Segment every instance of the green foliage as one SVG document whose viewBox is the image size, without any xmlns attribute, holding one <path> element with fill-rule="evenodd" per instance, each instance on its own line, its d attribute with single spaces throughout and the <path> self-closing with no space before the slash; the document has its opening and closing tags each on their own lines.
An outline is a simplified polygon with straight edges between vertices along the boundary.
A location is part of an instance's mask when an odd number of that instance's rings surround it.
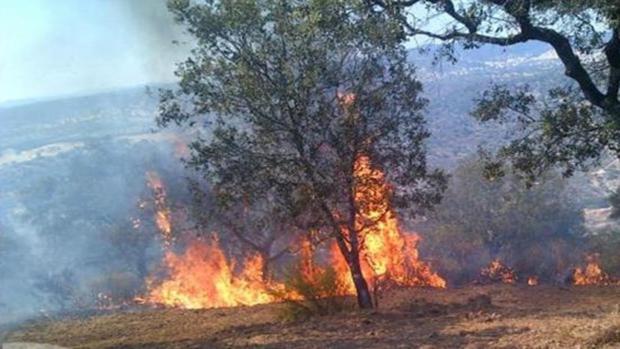
<svg viewBox="0 0 620 349">
<path fill-rule="evenodd" d="M 365 180 L 355 176 L 355 163 L 363 156 L 367 156 L 373 167 L 382 169 L 392 186 L 389 198 L 396 207 L 414 214 L 437 203 L 445 184 L 443 172 L 427 169 L 425 141 L 429 136 L 422 113 L 426 101 L 420 97 L 421 86 L 402 46 L 403 32 L 398 22 L 385 14 L 367 12 L 365 1 L 301 1 L 258 0 L 193 3 L 186 1 L 171 1 L 170 8 L 199 43 L 192 56 L 179 66 L 180 90 L 163 92 L 158 121 L 163 126 L 173 123 L 190 125 L 201 135 L 192 144 L 192 156 L 189 163 L 212 181 L 220 206 L 229 207 L 240 202 L 250 205 L 269 196 L 290 221 L 301 221 L 323 234 L 338 239 L 341 252 L 355 261 L 359 255 L 355 222 L 363 207 L 374 204 L 354 197 L 356 182 Z M 363 303 L 370 307 L 370 298 L 366 289 Z M 346 227 L 349 245 L 342 235 L 342 227 Z"/>
<path fill-rule="evenodd" d="M 284 300 L 284 305 L 279 316 L 285 320 L 299 320 L 314 316 L 318 316 L 329 315 L 345 311 L 354 309 L 354 304 L 351 297 L 344 296 L 346 288 L 339 279 L 335 270 L 331 266 L 315 270 L 309 275 L 305 273 L 303 268 L 296 264 L 293 268 L 290 269 L 284 281 L 285 291 L 275 295 Z M 292 293 L 302 298 L 297 300 L 296 297 L 291 297 Z"/>
<path fill-rule="evenodd" d="M 489 179 L 483 176 L 484 164 L 476 158 L 468 158 L 455 170 L 443 200 L 432 217 L 432 227 L 425 244 L 430 247 L 433 255 L 441 256 L 439 266 L 451 280 L 463 281 L 475 277 L 480 269 L 492 258 L 499 257 L 516 269 L 520 273 L 550 277 L 563 267 L 558 264 L 570 260 L 571 248 L 581 235 L 582 213 L 561 176 L 550 172 L 528 188 L 524 182 L 514 175 Z"/>
<path fill-rule="evenodd" d="M 553 88 L 542 101 L 527 86 L 519 88 L 510 88 L 503 86 L 495 86 L 476 100 L 476 107 L 471 114 L 482 122 L 492 120 L 513 125 L 516 138 L 504 145 L 489 164 L 498 167 L 504 165 L 505 160 L 510 160 L 511 167 L 531 182 L 533 182 L 546 171 L 557 165 L 562 165 L 564 176 L 571 176 L 576 170 L 585 168 L 595 162 L 609 150 L 620 149 L 620 129 L 609 122 L 600 109 L 594 108 L 580 96 L 579 92 L 572 88 Z"/>
<path fill-rule="evenodd" d="M 486 44 L 509 46 L 535 41 L 547 44 L 558 56 L 573 84 L 552 89 L 547 94 L 521 87 L 494 86 L 478 99 L 474 115 L 483 121 L 493 120 L 514 123 L 514 140 L 502 147 L 492 165 L 507 162 L 533 182 L 548 169 L 558 165 L 564 166 L 564 175 L 572 175 L 575 170 L 593 164 L 607 152 L 620 155 L 620 100 L 618 95 L 620 84 L 620 3 L 615 0 L 528 1 L 524 0 L 493 1 L 443 0 L 386 1 L 376 0 L 370 2 L 374 11 L 383 10 L 396 16 L 410 36 L 424 36 L 444 43 L 439 55 L 453 61 L 457 59 L 454 53 L 454 46 L 460 44 L 466 49 L 474 49 Z M 407 13 L 414 5 L 426 5 L 426 19 L 421 8 L 411 16 Z M 444 25 L 446 18 L 453 19 L 452 25 Z"/>
</svg>

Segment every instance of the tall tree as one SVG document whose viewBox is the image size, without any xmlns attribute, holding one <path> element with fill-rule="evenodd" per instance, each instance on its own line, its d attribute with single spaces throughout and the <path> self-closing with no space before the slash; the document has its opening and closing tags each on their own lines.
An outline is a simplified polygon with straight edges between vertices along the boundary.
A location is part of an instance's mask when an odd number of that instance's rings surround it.
<svg viewBox="0 0 620 349">
<path fill-rule="evenodd" d="M 506 47 L 530 41 L 547 43 L 555 52 L 564 66 L 566 75 L 574 82 L 570 85 L 552 89 L 547 95 L 541 98 L 527 88 L 511 89 L 504 86 L 495 86 L 483 94 L 474 113 L 481 120 L 515 121 L 523 127 L 517 138 L 499 152 L 500 158 L 511 159 L 514 167 L 533 179 L 547 168 L 557 164 L 562 165 L 569 176 L 577 168 L 600 158 L 605 152 L 610 151 L 616 156 L 620 156 L 620 100 L 618 95 L 620 84 L 620 3 L 616 0 L 425 0 L 368 0 L 369 7 L 374 11 L 386 12 L 397 18 L 410 36 L 424 36 L 443 42 L 448 49 L 441 51 L 450 55 L 455 43 L 461 43 L 467 49 L 476 48 L 483 44 L 497 45 Z"/>
<path fill-rule="evenodd" d="M 169 1 L 170 9 L 197 40 L 197 47 L 190 58 L 179 66 L 180 90 L 162 93 L 160 124 L 185 123 L 204 131 L 193 143 L 190 163 L 212 180 L 221 204 L 244 201 L 250 204 L 270 192 L 273 202 L 293 219 L 312 217 L 313 226 L 327 237 L 335 240 L 350 269 L 360 308 L 372 307 L 371 296 L 360 266 L 360 252 L 364 247 L 364 230 L 378 222 L 361 220 L 364 210 L 377 205 L 372 198 L 355 197 L 357 187 L 377 181 L 372 176 L 356 173 L 360 161 L 369 161 L 372 166 L 383 171 L 393 187 L 388 198 L 394 206 L 414 212 L 430 206 L 438 201 L 445 182 L 442 172 L 427 170 L 424 142 L 428 135 L 421 112 L 426 102 L 419 97 L 421 86 L 407 62 L 406 52 L 399 44 L 403 34 L 397 22 L 382 14 L 367 13 L 363 1 L 293 1 L 271 0 L 207 1 L 201 4 L 193 4 L 186 0 Z"/>
</svg>

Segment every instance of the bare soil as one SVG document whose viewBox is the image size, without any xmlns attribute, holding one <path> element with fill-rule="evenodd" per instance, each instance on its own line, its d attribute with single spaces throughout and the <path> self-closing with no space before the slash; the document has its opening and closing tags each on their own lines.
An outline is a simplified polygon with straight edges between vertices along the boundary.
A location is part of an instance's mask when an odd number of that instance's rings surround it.
<svg viewBox="0 0 620 349">
<path fill-rule="evenodd" d="M 620 348 L 620 286 L 583 287 L 563 288 L 551 286 L 536 286 L 486 285 L 444 290 L 430 289 L 408 289 L 394 290 L 384 295 L 378 310 L 370 312 L 351 311 L 329 316 L 317 316 L 304 321 L 288 322 L 280 321 L 281 304 L 202 310 L 154 309 L 32 322 L 12 331 L 6 336 L 5 341 L 48 343 L 75 348 L 156 348 L 426 348 Z"/>
</svg>

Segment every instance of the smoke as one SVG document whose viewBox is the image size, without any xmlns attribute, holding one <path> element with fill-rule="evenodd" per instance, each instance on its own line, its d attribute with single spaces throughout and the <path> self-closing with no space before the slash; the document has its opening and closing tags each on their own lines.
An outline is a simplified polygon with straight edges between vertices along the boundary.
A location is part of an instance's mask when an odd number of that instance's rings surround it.
<svg viewBox="0 0 620 349">
<path fill-rule="evenodd" d="M 129 1 L 117 0 L 121 10 L 125 15 L 124 19 L 134 27 L 138 42 L 141 47 L 140 50 L 143 54 L 143 75 L 148 76 L 162 76 L 171 77 L 170 73 L 174 70 L 175 64 L 185 59 L 189 53 L 191 39 L 184 31 L 183 27 L 176 23 L 173 16 L 167 8 L 165 0 L 151 1 Z"/>
<path fill-rule="evenodd" d="M 152 201 L 152 191 L 146 184 L 146 171 L 156 171 L 171 185 L 179 197 L 185 195 L 184 168 L 175 153 L 176 137 L 159 133 L 150 133 L 156 101 L 141 89 L 55 102 L 49 102 L 10 109 L 0 115 L 13 129 L 7 132 L 19 135 L 12 138 L 9 149 L 2 152 L 0 164 L 0 325 L 32 317 L 54 314 L 60 311 L 76 311 L 100 306 L 111 297 L 127 300 L 138 294 L 150 266 L 160 259 L 161 249 L 153 214 L 149 206 L 141 203 Z M 19 133 L 18 120 L 30 125 L 31 133 Z M 36 115 L 48 115 L 44 120 L 37 120 Z"/>
<path fill-rule="evenodd" d="M 0 44 L 0 103 L 12 100 L 45 98 L 78 94 L 133 86 L 172 82 L 174 78 L 175 63 L 183 60 L 189 52 L 188 36 L 183 34 L 183 28 L 175 24 L 172 14 L 168 12 L 165 0 L 139 1 L 113 0 L 84 1 L 68 0 L 54 3 L 42 1 L 37 5 L 17 4 L 5 13 L 0 13 L 0 30 L 11 32 L 14 39 Z M 29 25 L 24 25 L 12 18 L 29 18 Z"/>
<path fill-rule="evenodd" d="M 0 324 L 49 313 L 93 307 L 104 293 L 131 299 L 132 292 L 139 292 L 149 266 L 159 259 L 160 250 L 152 215 L 138 204 L 149 200 L 152 193 L 146 184 L 146 171 L 156 171 L 166 178 L 184 178 L 173 139 L 149 132 L 154 126 L 156 98 L 139 89 L 0 109 L 2 123 L 0 147 Z M 41 24 L 19 34 L 18 50 L 8 51 L 2 85 L 11 87 L 12 91 L 0 90 L 1 99 L 40 97 L 71 94 L 143 84 L 155 84 L 173 82 L 175 63 L 183 60 L 189 53 L 188 39 L 166 8 L 165 0 L 141 1 L 108 0 L 91 2 L 69 1 L 53 5 L 42 3 L 33 19 Z M 178 180 L 175 192 L 182 196 L 184 183 Z"/>
</svg>

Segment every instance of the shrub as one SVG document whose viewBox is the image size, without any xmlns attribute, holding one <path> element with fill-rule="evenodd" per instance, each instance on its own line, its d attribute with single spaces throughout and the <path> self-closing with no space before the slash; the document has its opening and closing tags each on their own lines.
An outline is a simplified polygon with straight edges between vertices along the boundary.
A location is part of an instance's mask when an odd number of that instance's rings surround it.
<svg viewBox="0 0 620 349">
<path fill-rule="evenodd" d="M 284 283 L 285 289 L 277 292 L 277 296 L 285 302 L 281 312 L 280 317 L 285 320 L 297 320 L 307 318 L 313 316 L 321 316 L 333 314 L 347 310 L 351 310 L 355 308 L 354 303 L 351 297 L 347 296 L 346 285 L 339 279 L 335 269 L 329 266 L 324 268 L 315 268 L 309 269 L 297 264 L 296 266 L 290 269 Z"/>
</svg>

